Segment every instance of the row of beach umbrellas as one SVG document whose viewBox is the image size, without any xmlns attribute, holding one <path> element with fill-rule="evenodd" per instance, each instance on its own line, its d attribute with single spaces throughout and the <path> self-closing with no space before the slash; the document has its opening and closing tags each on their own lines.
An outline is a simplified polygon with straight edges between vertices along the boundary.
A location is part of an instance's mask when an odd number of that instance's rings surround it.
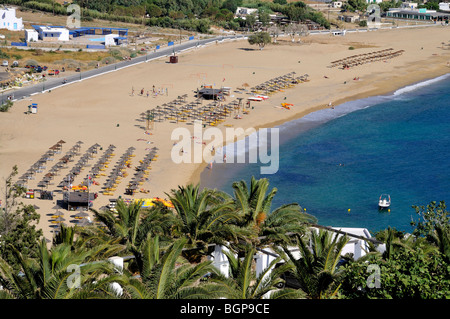
<svg viewBox="0 0 450 319">
<path fill-rule="evenodd" d="M 85 186 L 89 186 L 89 177 L 93 178 L 97 178 L 101 173 L 104 170 L 108 167 L 109 162 L 114 155 L 114 150 L 116 149 L 116 145 L 110 144 L 106 150 L 104 152 L 102 156 L 100 156 L 96 163 L 92 165 L 91 169 L 88 176 L 86 176 L 81 184 L 81 185 Z"/>
<path fill-rule="evenodd" d="M 332 61 L 330 66 L 331 68 L 340 66 L 345 67 L 350 67 L 367 63 L 388 59 L 396 57 L 402 54 L 405 50 L 400 50 L 394 51 L 392 47 L 388 49 L 380 50 L 362 54 L 354 55 L 338 60 Z"/>
<path fill-rule="evenodd" d="M 309 74 L 305 74 L 300 76 L 296 76 L 296 72 L 292 72 L 276 77 L 254 86 L 249 90 L 254 93 L 263 93 L 267 95 L 271 95 L 285 89 L 291 88 L 300 83 L 308 81 Z"/>
<path fill-rule="evenodd" d="M 140 160 L 140 164 L 136 167 L 136 172 L 131 180 L 128 185 L 127 188 L 130 192 L 135 192 L 139 187 L 139 186 L 143 184 L 148 177 L 149 171 L 151 168 L 151 163 L 158 157 L 157 153 L 157 149 L 155 146 L 150 152 L 146 154 L 143 160 Z"/>
<path fill-rule="evenodd" d="M 61 140 L 49 148 L 49 150 L 42 155 L 35 163 L 31 165 L 29 169 L 21 176 L 19 178 L 16 184 L 21 186 L 25 186 L 28 184 L 28 180 L 34 180 L 37 174 L 43 172 L 46 168 L 47 162 L 55 160 L 54 159 L 55 154 L 61 153 L 62 145 L 67 142 Z M 57 169 L 55 166 L 51 172 L 51 177 Z"/>
<path fill-rule="evenodd" d="M 130 165 L 131 157 L 134 157 L 133 153 L 135 149 L 134 147 L 129 147 L 119 159 L 116 163 L 103 187 L 104 189 L 103 194 L 107 195 L 111 195 L 114 191 L 121 178 L 126 177 L 126 168 Z"/>
</svg>

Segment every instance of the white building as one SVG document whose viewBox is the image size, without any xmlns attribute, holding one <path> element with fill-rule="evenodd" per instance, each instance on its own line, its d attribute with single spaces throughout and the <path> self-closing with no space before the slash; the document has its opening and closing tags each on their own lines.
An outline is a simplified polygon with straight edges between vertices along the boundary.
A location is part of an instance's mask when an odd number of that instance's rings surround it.
<svg viewBox="0 0 450 319">
<path fill-rule="evenodd" d="M 23 30 L 24 27 L 22 22 L 22 18 L 16 18 L 16 12 L 15 8 L 8 8 L 4 7 L 3 9 L 0 9 L 0 28 L 5 29 L 7 29 L 13 31 L 19 31 Z"/>
<path fill-rule="evenodd" d="M 442 11 L 449 12 L 450 10 L 450 3 L 442 2 L 440 2 L 439 5 L 439 10 Z"/>
<path fill-rule="evenodd" d="M 28 42 L 32 41 L 37 42 L 39 38 L 39 34 L 36 30 L 32 29 L 25 29 L 25 41 Z"/>
<path fill-rule="evenodd" d="M 114 46 L 117 45 L 117 40 L 115 39 L 119 37 L 119 35 L 117 34 L 109 34 L 105 35 L 105 45 L 106 47 L 110 46 Z"/>
<path fill-rule="evenodd" d="M 366 0 L 366 3 L 371 4 L 378 4 L 384 1 L 382 0 Z"/>
<path fill-rule="evenodd" d="M 43 26 L 39 26 L 37 27 L 37 31 L 39 34 L 39 39 L 45 41 L 69 41 L 69 31 L 67 28 L 61 27 Z"/>
<path fill-rule="evenodd" d="M 341 1 L 336 1 L 332 2 L 331 6 L 334 8 L 341 8 L 343 4 L 343 2 Z"/>
<path fill-rule="evenodd" d="M 410 2 L 404 2 L 401 4 L 401 8 L 404 9 L 417 9 L 418 3 Z"/>
<path fill-rule="evenodd" d="M 254 14 L 257 14 L 258 10 L 259 9 L 252 8 L 238 7 L 236 10 L 235 17 L 240 17 L 246 19 L 244 18 L 248 15 Z"/>
</svg>

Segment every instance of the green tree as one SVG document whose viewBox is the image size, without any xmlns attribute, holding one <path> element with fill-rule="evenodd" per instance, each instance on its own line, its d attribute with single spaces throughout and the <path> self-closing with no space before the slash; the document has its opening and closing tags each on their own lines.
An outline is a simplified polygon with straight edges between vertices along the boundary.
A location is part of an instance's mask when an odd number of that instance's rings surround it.
<svg viewBox="0 0 450 319">
<path fill-rule="evenodd" d="M 391 228 L 377 233 L 376 238 L 385 242 L 385 249 L 383 253 L 377 252 L 372 252 L 356 261 L 352 261 L 345 266 L 345 274 L 341 291 L 343 298 L 387 298 L 391 299 L 416 298 L 429 299 L 449 297 L 450 278 L 449 257 L 450 246 L 448 229 L 439 224 L 434 224 L 435 231 L 427 231 L 427 238 L 397 231 Z M 377 268 L 379 286 L 374 288 L 369 275 Z"/>
<path fill-rule="evenodd" d="M 96 258 L 94 250 L 74 251 L 66 244 L 57 245 L 48 250 L 44 238 L 39 244 L 35 258 L 28 258 L 12 247 L 24 276 L 17 275 L 17 271 L 8 263 L 0 258 L 0 284 L 4 287 L 0 294 L 0 298 L 31 299 L 63 299 L 114 298 L 118 297 L 111 287 L 112 282 L 123 284 L 127 282 L 126 277 L 114 273 L 113 263 L 107 262 L 91 262 Z"/>
<path fill-rule="evenodd" d="M 444 227 L 450 227 L 450 217 L 448 212 L 444 201 L 440 201 L 438 205 L 435 201 L 431 201 L 427 206 L 412 206 L 415 210 L 418 216 L 418 220 L 414 220 L 410 223 L 414 228 L 413 234 L 417 236 L 424 236 L 426 237 L 431 236 L 435 228 L 435 225 L 441 225 Z"/>
<path fill-rule="evenodd" d="M 300 206 L 296 203 L 286 204 L 271 211 L 272 201 L 277 192 L 276 188 L 269 189 L 269 183 L 268 179 L 264 178 L 257 180 L 252 176 L 249 186 L 245 181 L 234 182 L 232 185 L 234 197 L 234 209 L 240 217 L 237 225 L 242 229 L 248 229 L 250 233 L 246 233 L 245 241 L 252 241 L 255 245 L 259 245 L 263 246 L 270 243 L 277 243 L 275 244 L 287 243 L 292 244 L 291 237 L 294 233 L 301 234 L 305 231 L 305 222 L 316 222 L 315 218 L 303 212 Z"/>
<path fill-rule="evenodd" d="M 284 282 L 281 278 L 282 274 L 290 269 L 290 264 L 284 264 L 280 267 L 274 268 L 276 264 L 280 262 L 282 258 L 276 258 L 257 276 L 254 269 L 253 260 L 256 250 L 250 246 L 246 246 L 245 256 L 242 260 L 236 256 L 231 252 L 225 252 L 230 266 L 230 272 L 229 277 L 215 275 L 212 280 L 220 286 L 224 288 L 224 297 L 228 299 L 261 299 L 268 296 L 272 299 L 289 299 L 298 298 L 302 296 L 301 292 L 288 288 L 278 289 L 279 284 Z"/>
<path fill-rule="evenodd" d="M 16 164 L 12 170 L 11 174 L 5 179 L 5 185 L 3 190 L 4 194 L 4 199 L 3 208 L 0 208 L 0 256 L 9 263 L 14 263 L 14 253 L 10 248 L 13 244 L 15 249 L 25 256 L 32 256 L 37 246 L 38 241 L 42 234 L 42 230 L 36 228 L 36 224 L 39 222 L 40 216 L 35 210 L 32 205 L 24 205 L 20 200 L 26 190 L 24 187 L 19 186 L 13 182 L 14 177 L 19 173 Z"/>
<path fill-rule="evenodd" d="M 5 100 L 7 101 L 3 102 L 2 103 L 0 106 L 0 112 L 6 112 L 12 107 L 14 103 L 10 100 Z"/>
<path fill-rule="evenodd" d="M 367 8 L 368 3 L 364 0 L 348 0 L 346 4 L 343 5 L 343 8 L 350 11 L 358 11 L 365 12 Z"/>
<path fill-rule="evenodd" d="M 267 26 L 271 20 L 268 12 L 263 10 L 259 10 L 258 16 L 258 20 L 262 23 L 263 26 Z"/>
<path fill-rule="evenodd" d="M 253 30 L 255 23 L 256 25 L 257 18 L 255 14 L 248 14 L 245 18 L 245 23 L 246 27 L 252 30 Z"/>
<path fill-rule="evenodd" d="M 384 260 L 380 255 L 373 255 L 368 259 L 364 261 L 351 262 L 344 266 L 344 277 L 341 289 L 341 294 L 343 298 L 371 298 L 394 299 L 408 299 L 412 298 L 429 299 L 441 299 L 450 297 L 450 269 L 440 253 L 426 253 L 420 248 L 413 250 L 403 249 L 392 254 L 388 260 Z M 370 276 L 379 275 L 379 286 L 373 286 L 375 285 Z"/>
<path fill-rule="evenodd" d="M 149 14 L 150 17 L 160 17 L 164 13 L 162 8 L 161 8 L 153 3 L 151 3 L 146 6 L 146 10 L 147 14 Z"/>
<path fill-rule="evenodd" d="M 216 272 L 216 268 L 212 267 L 211 262 L 201 262 L 194 265 L 190 264 L 182 255 L 183 249 L 187 242 L 186 238 L 177 239 L 169 248 L 161 248 L 158 237 L 148 237 L 142 248 L 142 254 L 137 256 L 140 267 L 140 280 L 131 278 L 128 284 L 123 287 L 128 297 L 135 299 L 199 299 L 214 298 L 220 296 L 220 287 L 213 283 L 209 283 L 201 280 L 207 275 Z"/>
<path fill-rule="evenodd" d="M 186 253 L 190 261 L 199 260 L 208 250 L 208 243 L 220 244 L 230 240 L 236 240 L 239 229 L 235 228 L 233 224 L 238 217 L 232 210 L 232 200 L 225 193 L 209 189 L 204 189 L 200 191 L 199 185 L 194 186 L 192 184 L 185 187 L 179 186 L 178 190 L 172 189 L 168 195 L 175 208 L 176 223 L 174 224 L 173 235 L 176 237 L 186 237 L 188 240 L 186 244 L 188 248 L 196 248 Z"/>
<path fill-rule="evenodd" d="M 242 6 L 243 1 L 241 0 L 225 0 L 222 5 L 222 9 L 223 8 L 227 9 L 233 13 L 235 13 L 237 9 L 237 7 Z"/>
<path fill-rule="evenodd" d="M 291 263 L 293 267 L 292 274 L 297 279 L 302 291 L 311 299 L 320 299 L 336 297 L 341 283 L 343 273 L 338 264 L 342 258 L 342 250 L 349 240 L 348 236 L 334 235 L 328 231 L 320 229 L 317 231 L 311 230 L 310 236 L 298 237 L 298 247 L 301 257 L 297 260 L 285 246 L 283 249 L 288 257 L 287 262 Z"/>
<path fill-rule="evenodd" d="M 264 45 L 271 43 L 271 38 L 269 33 L 265 32 L 258 32 L 249 36 L 248 39 L 249 44 L 252 45 L 257 44 L 261 50 L 266 46 Z"/>
<path fill-rule="evenodd" d="M 97 228 L 89 228 L 80 230 L 80 232 L 85 239 L 95 243 L 96 242 L 102 243 L 106 242 L 123 245 L 124 249 L 131 252 L 136 251 L 149 234 L 154 235 L 159 235 L 167 238 L 170 234 L 174 221 L 174 217 L 171 211 L 163 205 L 156 204 L 154 208 L 148 209 L 142 209 L 142 201 L 140 200 L 127 204 L 122 200 L 118 200 L 116 206 L 117 213 L 107 209 L 99 211 L 93 210 L 96 219 L 105 225 L 105 230 L 101 230 Z"/>
</svg>

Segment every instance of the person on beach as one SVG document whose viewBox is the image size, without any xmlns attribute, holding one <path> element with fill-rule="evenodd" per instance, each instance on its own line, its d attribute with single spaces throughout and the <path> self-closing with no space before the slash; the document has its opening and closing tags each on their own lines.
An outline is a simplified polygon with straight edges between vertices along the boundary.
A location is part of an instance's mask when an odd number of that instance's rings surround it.
<svg viewBox="0 0 450 319">
<path fill-rule="evenodd" d="M 147 99 L 149 96 L 149 91 L 147 91 Z"/>
<path fill-rule="evenodd" d="M 134 87 L 132 87 L 132 94 L 130 95 L 134 96 Z"/>
<path fill-rule="evenodd" d="M 142 88 L 141 91 L 141 95 L 145 94 L 144 93 L 144 88 Z"/>
</svg>

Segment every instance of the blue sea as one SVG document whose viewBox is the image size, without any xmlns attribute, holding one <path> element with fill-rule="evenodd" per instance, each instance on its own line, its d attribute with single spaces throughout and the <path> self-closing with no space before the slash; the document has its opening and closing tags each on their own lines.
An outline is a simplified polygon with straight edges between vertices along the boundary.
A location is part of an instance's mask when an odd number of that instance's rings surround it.
<svg viewBox="0 0 450 319">
<path fill-rule="evenodd" d="M 268 178 L 271 187 L 276 187 L 278 191 L 273 201 L 272 209 L 287 203 L 295 202 L 318 219 L 318 224 L 336 227 L 364 227 L 373 232 L 391 227 L 408 232 L 412 231 L 411 219 L 418 219 L 412 205 L 426 205 L 432 201 L 450 201 L 450 75 L 407 86 L 391 94 L 358 100 L 312 113 L 300 119 L 285 123 L 279 127 L 280 144 L 279 149 L 279 169 L 275 174 L 261 175 L 260 168 L 263 164 L 214 164 L 212 169 L 206 169 L 201 176 L 201 187 L 217 188 L 232 194 L 232 181 L 245 180 L 249 185 L 251 176 Z M 391 211 L 379 212 L 377 203 L 381 193 L 391 194 Z"/>
</svg>

